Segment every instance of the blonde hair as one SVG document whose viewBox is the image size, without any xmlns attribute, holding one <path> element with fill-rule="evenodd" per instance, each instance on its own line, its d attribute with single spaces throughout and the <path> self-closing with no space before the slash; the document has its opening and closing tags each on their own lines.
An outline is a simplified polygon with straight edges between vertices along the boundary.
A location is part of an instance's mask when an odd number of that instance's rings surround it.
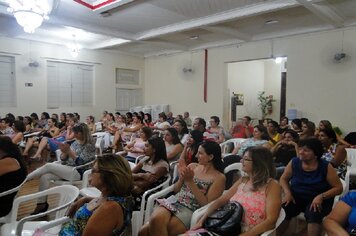
<svg viewBox="0 0 356 236">
<path fill-rule="evenodd" d="M 108 192 L 108 196 L 129 196 L 133 187 L 133 179 L 131 169 L 126 159 L 121 156 L 113 154 L 106 154 L 97 157 L 96 161 L 100 174 L 102 182 L 106 185 Z"/>
</svg>

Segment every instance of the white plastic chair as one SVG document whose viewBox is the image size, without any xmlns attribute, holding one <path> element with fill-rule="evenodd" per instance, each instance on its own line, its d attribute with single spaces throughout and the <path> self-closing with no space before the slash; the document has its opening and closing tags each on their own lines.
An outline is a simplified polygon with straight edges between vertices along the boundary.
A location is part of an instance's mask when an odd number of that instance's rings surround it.
<svg viewBox="0 0 356 236">
<path fill-rule="evenodd" d="M 347 153 L 347 159 L 348 165 L 352 167 L 356 167 L 356 149 L 352 148 L 345 148 L 345 149 Z"/>
<path fill-rule="evenodd" d="M 139 230 L 143 225 L 146 219 L 148 220 L 148 218 L 145 218 L 147 214 L 148 210 L 148 200 L 146 205 L 146 199 L 149 199 L 152 195 L 156 194 L 152 192 L 158 191 L 162 189 L 161 191 L 169 188 L 169 184 L 171 179 L 170 175 L 167 175 L 167 177 L 165 181 L 159 185 L 155 187 L 144 192 L 143 197 L 142 195 L 141 206 L 140 211 L 134 211 L 133 210 L 131 223 L 132 227 L 132 235 L 134 236 L 138 235 Z M 151 210 L 154 208 L 152 207 L 149 209 Z"/>
<path fill-rule="evenodd" d="M 78 196 L 79 192 L 78 188 L 68 185 L 64 185 L 55 187 L 39 192 L 19 197 L 15 199 L 10 215 L 10 223 L 4 224 L 1 228 L 1 235 L 7 236 L 16 235 L 16 236 L 23 235 L 32 235 L 34 231 L 39 225 L 48 222 L 46 221 L 31 221 L 44 216 L 52 213 L 56 213 L 56 219 L 63 217 L 68 206 L 73 203 Z M 51 195 L 54 194 L 59 194 L 59 202 L 57 207 L 50 209 L 45 212 L 34 215 L 27 216 L 18 221 L 16 220 L 20 204 L 28 201 L 38 199 L 39 197 Z"/>
<path fill-rule="evenodd" d="M 89 182 L 88 180 L 91 173 L 91 169 L 88 170 L 83 173 L 82 187 L 80 190 L 80 195 L 84 197 L 90 197 L 95 198 L 100 196 L 102 192 L 95 187 L 93 187 L 89 186 Z"/>
<path fill-rule="evenodd" d="M 231 143 L 233 144 L 233 148 L 232 150 L 245 141 L 247 139 L 239 138 L 232 138 L 234 139 L 230 139 L 220 144 L 220 145 L 222 152 L 223 157 L 231 153 L 232 152 L 228 152 L 228 149 L 229 145 L 227 145 Z"/>
<path fill-rule="evenodd" d="M 242 169 L 242 163 L 235 163 L 228 165 L 224 170 L 224 174 L 228 173 L 229 172 L 234 170 L 238 170 L 241 174 L 241 175 L 245 175 L 245 173 Z"/>
</svg>

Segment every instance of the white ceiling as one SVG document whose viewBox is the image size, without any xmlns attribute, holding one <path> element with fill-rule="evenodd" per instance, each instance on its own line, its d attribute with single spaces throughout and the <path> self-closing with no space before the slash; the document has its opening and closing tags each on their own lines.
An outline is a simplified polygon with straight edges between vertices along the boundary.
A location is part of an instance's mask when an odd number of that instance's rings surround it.
<svg viewBox="0 0 356 236">
<path fill-rule="evenodd" d="M 75 40 L 84 48 L 96 50 L 113 50 L 143 56 L 147 56 L 186 51 L 259 40 L 333 29 L 354 26 L 356 22 L 356 0 L 350 0 L 138 0 L 112 9 L 98 10 L 94 11 L 72 0 L 56 0 L 58 4 L 49 17 L 34 34 L 26 34 L 17 24 L 13 16 L 7 12 L 7 2 L 13 0 L 0 0 L 0 36 L 38 41 L 63 45 L 73 42 L 73 34 L 75 34 Z M 119 38 L 132 40 L 128 43 L 120 44 Z M 265 24 L 269 21 L 275 21 L 277 23 Z M 195 35 L 195 39 L 190 39 Z"/>
</svg>

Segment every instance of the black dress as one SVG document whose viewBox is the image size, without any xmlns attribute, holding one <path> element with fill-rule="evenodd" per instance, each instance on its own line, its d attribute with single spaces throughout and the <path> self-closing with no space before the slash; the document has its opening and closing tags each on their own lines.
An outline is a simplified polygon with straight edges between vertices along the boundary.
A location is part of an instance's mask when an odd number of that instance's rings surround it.
<svg viewBox="0 0 356 236">
<path fill-rule="evenodd" d="M 21 168 L 17 170 L 0 176 L 0 193 L 9 190 L 18 186 L 24 181 L 27 175 L 27 171 L 23 161 L 19 160 L 21 158 L 9 157 L 16 159 L 19 163 Z M 6 216 L 11 210 L 13 203 L 13 201 L 17 193 L 18 192 L 14 192 L 14 193 L 1 197 L 0 198 L 0 217 Z"/>
</svg>

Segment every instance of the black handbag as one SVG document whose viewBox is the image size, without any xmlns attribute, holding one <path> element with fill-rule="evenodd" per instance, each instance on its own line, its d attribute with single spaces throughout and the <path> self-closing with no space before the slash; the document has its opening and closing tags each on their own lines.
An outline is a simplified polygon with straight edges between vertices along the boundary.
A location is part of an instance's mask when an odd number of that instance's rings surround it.
<svg viewBox="0 0 356 236">
<path fill-rule="evenodd" d="M 211 215 L 207 217 L 203 224 L 203 228 L 216 233 L 223 236 L 237 235 L 241 233 L 241 221 L 243 214 L 243 208 L 239 202 L 232 201 L 224 206 L 214 211 Z"/>
</svg>

